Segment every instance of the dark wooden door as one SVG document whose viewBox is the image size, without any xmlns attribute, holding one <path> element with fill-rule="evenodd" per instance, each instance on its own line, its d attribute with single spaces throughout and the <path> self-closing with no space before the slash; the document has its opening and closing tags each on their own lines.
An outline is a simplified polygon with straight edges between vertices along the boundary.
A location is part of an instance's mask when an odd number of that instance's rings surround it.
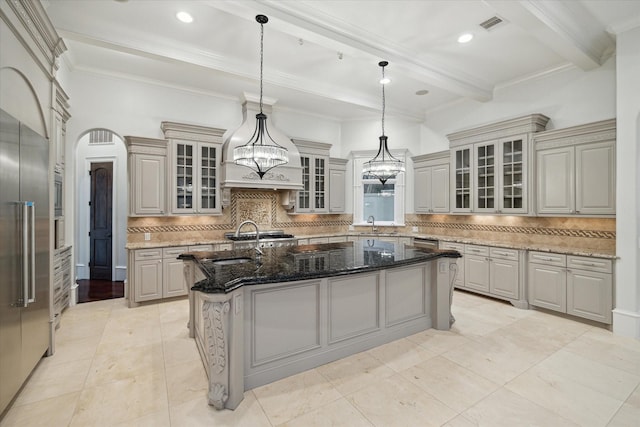
<svg viewBox="0 0 640 427">
<path fill-rule="evenodd" d="M 91 170 L 90 226 L 90 279 L 112 280 L 112 209 L 113 163 L 91 163 Z"/>
</svg>

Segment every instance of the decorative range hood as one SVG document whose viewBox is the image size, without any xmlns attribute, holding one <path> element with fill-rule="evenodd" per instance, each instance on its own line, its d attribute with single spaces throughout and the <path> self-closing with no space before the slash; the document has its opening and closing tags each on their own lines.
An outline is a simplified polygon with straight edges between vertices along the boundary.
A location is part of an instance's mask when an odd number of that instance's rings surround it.
<svg viewBox="0 0 640 427">
<path fill-rule="evenodd" d="M 239 188 L 281 190 L 302 190 L 302 171 L 299 151 L 292 141 L 271 124 L 272 105 L 276 102 L 263 97 L 263 111 L 267 116 L 267 122 L 270 136 L 280 145 L 288 150 L 289 162 L 268 171 L 261 180 L 256 172 L 247 167 L 235 164 L 233 160 L 233 149 L 246 144 L 253 135 L 256 125 L 256 116 L 260 111 L 259 97 L 244 93 L 244 99 L 242 105 L 243 121 L 239 128 L 225 135 L 222 150 L 222 176 L 221 185 L 222 189 Z"/>
</svg>

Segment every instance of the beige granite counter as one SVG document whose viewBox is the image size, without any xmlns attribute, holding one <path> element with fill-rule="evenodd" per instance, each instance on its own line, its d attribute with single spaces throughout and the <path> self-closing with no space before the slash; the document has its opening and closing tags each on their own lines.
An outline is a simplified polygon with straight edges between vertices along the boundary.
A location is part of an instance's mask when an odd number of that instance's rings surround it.
<svg viewBox="0 0 640 427">
<path fill-rule="evenodd" d="M 431 234 L 387 233 L 353 232 L 348 233 L 314 234 L 296 235 L 296 238 L 301 239 L 342 236 L 367 237 L 404 237 L 446 241 L 467 244 L 483 245 L 499 247 L 522 250 L 532 250 L 582 256 L 589 256 L 612 259 L 616 258 L 615 251 L 609 251 L 602 249 L 594 249 L 557 246 L 558 245 L 548 245 L 481 239 L 476 239 L 465 237 L 446 236 Z M 201 241 L 185 240 L 175 241 L 151 241 L 128 243 L 125 248 L 131 250 L 183 246 L 190 246 L 212 244 L 225 244 L 232 243 L 228 240 L 224 239 L 223 240 Z"/>
</svg>

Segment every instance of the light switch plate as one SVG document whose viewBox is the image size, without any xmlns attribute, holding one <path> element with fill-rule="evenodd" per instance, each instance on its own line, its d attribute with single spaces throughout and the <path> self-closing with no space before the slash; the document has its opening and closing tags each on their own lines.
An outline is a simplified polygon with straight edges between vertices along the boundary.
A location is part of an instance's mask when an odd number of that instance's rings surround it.
<svg viewBox="0 0 640 427">
<path fill-rule="evenodd" d="M 419 228 L 417 226 L 413 226 L 412 228 L 412 232 L 414 232 L 414 233 L 419 231 Z"/>
<path fill-rule="evenodd" d="M 147 241 L 151 240 L 151 233 L 144 233 L 144 237 L 145 241 Z"/>
</svg>

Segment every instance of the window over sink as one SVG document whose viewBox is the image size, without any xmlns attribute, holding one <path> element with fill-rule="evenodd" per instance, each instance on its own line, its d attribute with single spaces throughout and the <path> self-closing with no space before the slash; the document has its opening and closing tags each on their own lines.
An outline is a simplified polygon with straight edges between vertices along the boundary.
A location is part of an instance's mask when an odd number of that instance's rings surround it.
<svg viewBox="0 0 640 427">
<path fill-rule="evenodd" d="M 374 216 L 376 225 L 386 226 L 395 225 L 404 226 L 405 198 L 405 173 L 401 173 L 394 178 L 389 180 L 383 185 L 378 179 L 371 176 L 363 176 L 362 172 L 364 163 L 376 153 L 369 151 L 351 152 L 353 158 L 354 188 L 354 225 L 366 225 L 369 217 Z M 393 150 L 392 155 L 406 163 L 407 150 Z"/>
</svg>

